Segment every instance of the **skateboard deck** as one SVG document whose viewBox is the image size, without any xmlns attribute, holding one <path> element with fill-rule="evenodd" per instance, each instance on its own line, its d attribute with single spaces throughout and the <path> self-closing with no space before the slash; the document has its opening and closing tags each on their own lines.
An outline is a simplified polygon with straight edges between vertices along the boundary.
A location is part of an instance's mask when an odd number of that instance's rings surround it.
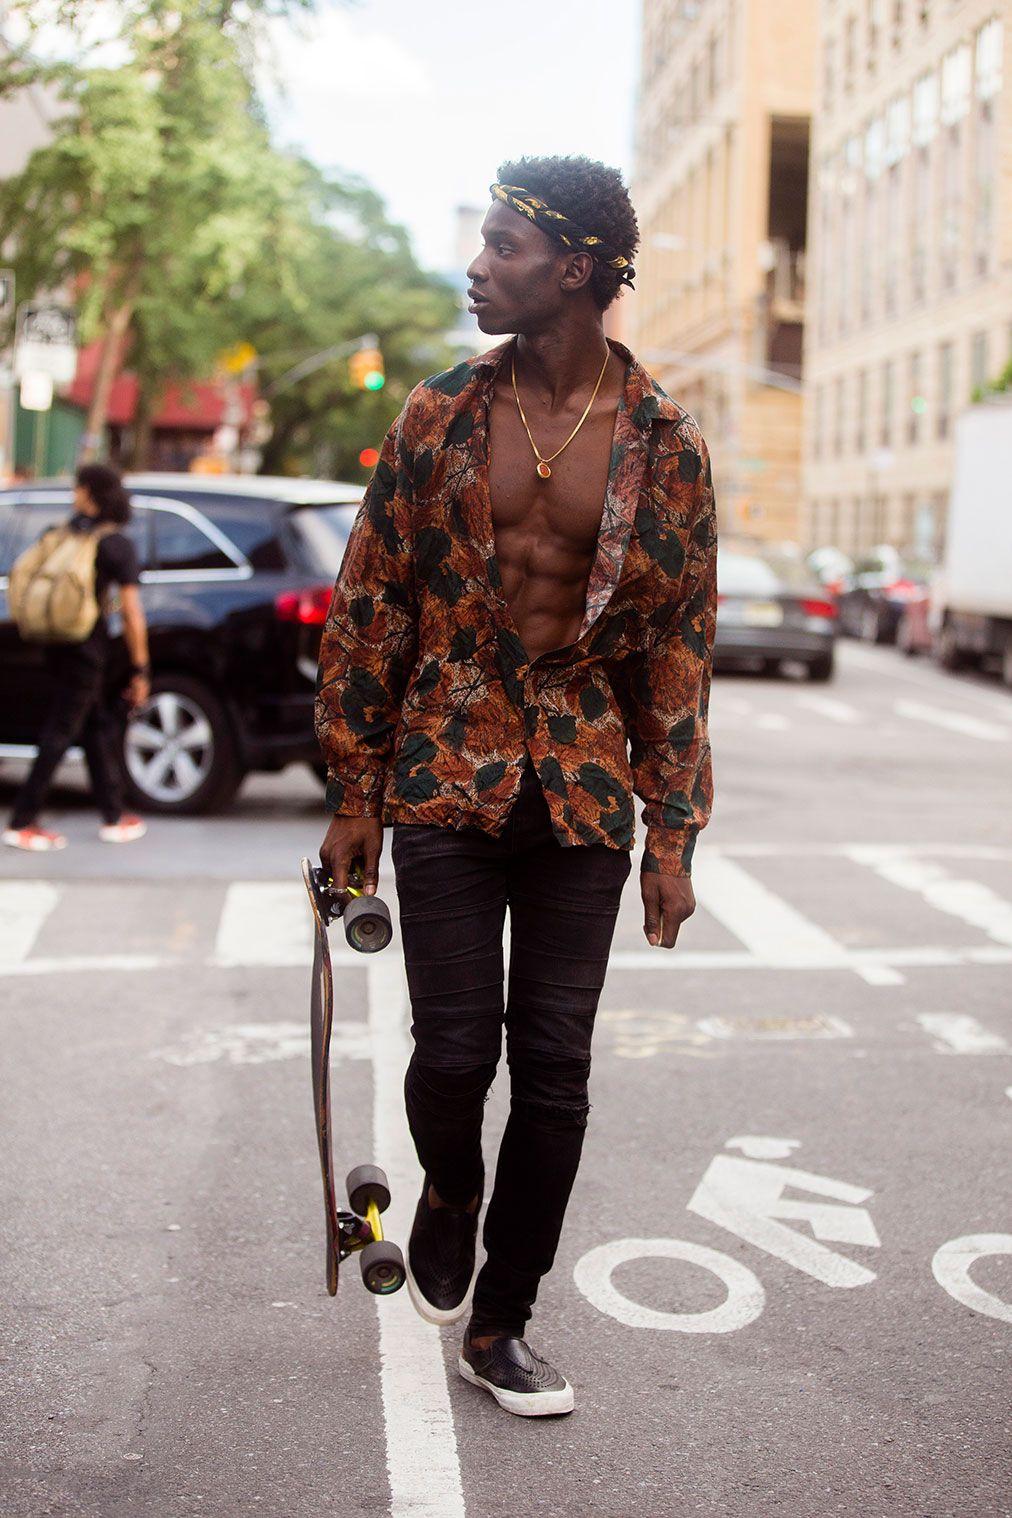
<svg viewBox="0 0 1012 1518">
<path fill-rule="evenodd" d="M 328 933 L 329 924 L 344 911 L 340 900 L 329 889 L 324 873 L 303 857 L 300 868 L 311 908 L 314 940 L 311 988 L 311 1063 L 315 1122 L 324 1193 L 326 1232 L 326 1285 L 331 1297 L 337 1293 L 340 1264 L 352 1252 L 361 1251 L 362 1276 L 368 1290 L 383 1295 L 399 1289 L 405 1278 L 403 1259 L 397 1246 L 384 1239 L 380 1218 L 391 1198 L 384 1173 L 375 1166 L 358 1166 L 348 1174 L 346 1186 L 352 1211 L 337 1207 L 331 1126 L 330 1049 L 333 1018 L 333 972 Z M 390 942 L 389 913 L 381 901 L 362 902 L 370 910 L 358 912 L 358 925 L 345 924 L 349 943 L 370 953 Z M 356 890 L 352 896 L 362 899 Z"/>
</svg>

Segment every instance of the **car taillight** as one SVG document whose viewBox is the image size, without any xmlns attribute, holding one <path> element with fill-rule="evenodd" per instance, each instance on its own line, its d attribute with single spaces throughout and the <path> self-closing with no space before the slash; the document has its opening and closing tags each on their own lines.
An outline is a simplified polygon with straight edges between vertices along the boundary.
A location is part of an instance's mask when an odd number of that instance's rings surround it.
<svg viewBox="0 0 1012 1518">
<path fill-rule="evenodd" d="M 801 601 L 802 610 L 807 616 L 827 618 L 834 618 L 837 614 L 837 607 L 833 601 L 814 598 L 806 598 Z"/>
<path fill-rule="evenodd" d="M 321 625 L 325 623 L 333 592 L 332 585 L 322 585 L 281 593 L 275 599 L 276 614 L 279 619 L 304 625 Z"/>
<path fill-rule="evenodd" d="M 884 587 L 886 597 L 898 600 L 909 600 L 913 598 L 919 593 L 920 587 L 908 579 L 899 579 Z"/>
</svg>

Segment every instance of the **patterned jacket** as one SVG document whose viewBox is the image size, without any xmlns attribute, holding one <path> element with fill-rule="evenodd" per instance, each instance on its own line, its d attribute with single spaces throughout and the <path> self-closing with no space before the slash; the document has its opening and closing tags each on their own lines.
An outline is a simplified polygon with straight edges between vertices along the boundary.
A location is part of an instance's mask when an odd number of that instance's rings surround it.
<svg viewBox="0 0 1012 1518">
<path fill-rule="evenodd" d="M 707 716 L 716 610 L 716 519 L 708 450 L 692 417 L 668 397 L 621 343 L 610 344 L 628 365 L 616 419 L 605 503 L 580 631 L 574 643 L 529 660 L 503 594 L 496 557 L 488 478 L 490 396 L 509 341 L 417 385 L 385 439 L 379 464 L 356 516 L 323 629 L 316 689 L 315 728 L 328 768 L 327 807 L 339 814 L 503 832 L 529 749 L 544 789 L 555 835 L 563 846 L 594 842 L 629 851 L 634 843 L 634 792 L 642 798 L 646 833 L 643 870 L 688 875 L 697 831 L 710 819 L 713 789 Z"/>
</svg>

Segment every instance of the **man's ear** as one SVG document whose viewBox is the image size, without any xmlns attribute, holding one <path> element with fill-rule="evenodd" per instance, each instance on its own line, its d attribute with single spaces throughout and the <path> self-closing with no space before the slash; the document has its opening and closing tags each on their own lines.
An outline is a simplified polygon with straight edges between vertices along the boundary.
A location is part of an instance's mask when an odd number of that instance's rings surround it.
<svg viewBox="0 0 1012 1518">
<path fill-rule="evenodd" d="M 567 291 L 574 291 L 584 287 L 589 283 L 593 269 L 593 258 L 589 253 L 578 251 L 567 254 L 560 282 L 560 288 Z"/>
</svg>

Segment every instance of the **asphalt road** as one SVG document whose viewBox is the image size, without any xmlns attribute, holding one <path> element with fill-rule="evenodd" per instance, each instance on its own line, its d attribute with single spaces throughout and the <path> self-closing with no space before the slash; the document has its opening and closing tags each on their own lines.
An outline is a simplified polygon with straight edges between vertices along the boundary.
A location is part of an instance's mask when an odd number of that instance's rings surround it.
<svg viewBox="0 0 1012 1518">
<path fill-rule="evenodd" d="M 529 1337 L 575 1384 L 578 1408 L 568 1420 L 514 1420 L 456 1376 L 457 1334 L 422 1325 L 406 1299 L 368 1297 L 351 1261 L 336 1304 L 325 1295 L 320 1186 L 312 1132 L 307 1046 L 308 925 L 296 869 L 324 832 L 319 786 L 303 771 L 251 781 L 227 818 L 154 823 L 144 842 L 117 850 L 100 844 L 71 772 L 52 809 L 72 843 L 61 856 L 0 858 L 0 982 L 4 1059 L 0 1305 L 3 1514 L 395 1515 L 402 1518 L 574 1517 L 994 1518 L 1012 1512 L 1008 1354 L 1012 1336 L 1012 804 L 1012 697 L 999 686 L 845 642 L 834 684 L 720 675 L 712 699 L 717 804 L 693 867 L 698 908 L 671 954 L 645 945 L 635 871 L 628 884 L 596 1035 L 592 1122 L 556 1268 L 544 1287 Z M 400 1105 L 406 1011 L 396 946 L 386 956 L 338 964 L 337 1145 L 342 1161 L 386 1164 L 397 1192 L 391 1231 L 402 1240 L 419 1184 Z M 489 1107 L 488 1153 L 502 1130 L 503 1079 Z M 16 769 L 0 781 L 5 806 Z"/>
</svg>

